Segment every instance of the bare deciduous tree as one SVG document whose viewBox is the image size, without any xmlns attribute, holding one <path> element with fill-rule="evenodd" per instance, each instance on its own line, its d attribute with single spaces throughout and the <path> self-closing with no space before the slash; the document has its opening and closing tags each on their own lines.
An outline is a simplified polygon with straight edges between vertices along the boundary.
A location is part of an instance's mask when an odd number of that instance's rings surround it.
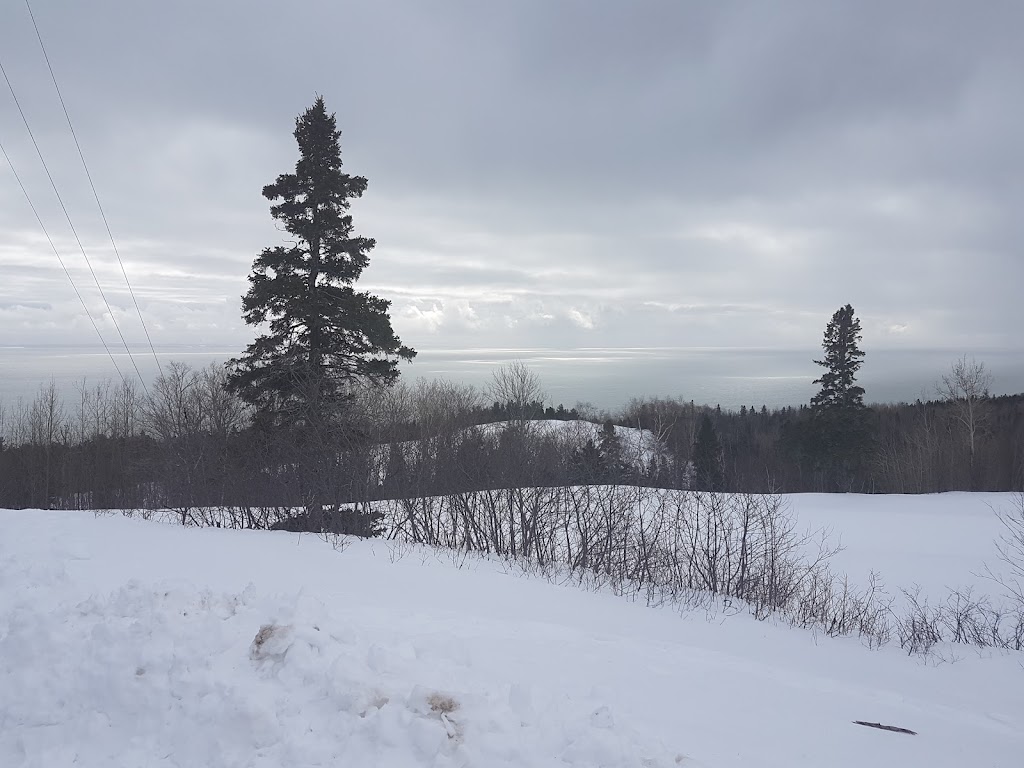
<svg viewBox="0 0 1024 768">
<path fill-rule="evenodd" d="M 528 418 L 531 404 L 544 402 L 546 398 L 539 376 L 521 361 L 515 360 L 496 369 L 492 375 L 492 379 L 487 388 L 488 397 L 503 406 L 508 406 L 515 419 L 522 420 Z"/>
<path fill-rule="evenodd" d="M 987 402 L 993 378 L 983 364 L 965 356 L 953 363 L 949 374 L 943 375 L 937 389 L 939 396 L 953 407 L 956 421 L 962 427 L 968 460 L 970 489 L 974 491 L 976 484 L 976 456 L 979 442 L 984 435 L 988 420 Z"/>
<path fill-rule="evenodd" d="M 424 436 L 431 436 L 451 430 L 469 426 L 469 421 L 475 409 L 482 405 L 482 399 L 478 390 L 472 386 L 441 380 L 427 380 L 422 378 L 417 381 L 413 391 L 412 405 L 414 417 Z"/>
</svg>

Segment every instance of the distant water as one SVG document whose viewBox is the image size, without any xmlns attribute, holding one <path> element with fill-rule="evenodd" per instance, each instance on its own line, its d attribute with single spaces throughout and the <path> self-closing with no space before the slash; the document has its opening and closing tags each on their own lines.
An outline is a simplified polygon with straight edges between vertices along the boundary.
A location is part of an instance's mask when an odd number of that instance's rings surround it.
<svg viewBox="0 0 1024 768">
<path fill-rule="evenodd" d="M 616 409 L 633 397 L 670 396 L 738 411 L 742 405 L 772 408 L 807 403 L 817 388 L 812 382 L 823 370 L 812 362 L 821 350 L 740 349 L 736 348 L 598 348 L 567 350 L 563 349 L 484 349 L 422 350 L 414 362 L 402 367 L 406 378 L 442 378 L 483 387 L 496 367 L 520 359 L 539 375 L 550 402 L 569 405 L 586 401 L 599 408 Z M 118 377 L 103 348 L 39 346 L 35 347 L 0 347 L 0 397 L 6 403 L 33 396 L 51 378 L 70 401 L 83 380 L 92 384 L 104 379 Z M 868 402 L 893 402 L 935 397 L 935 383 L 963 353 L 957 350 L 868 350 L 859 380 L 866 390 Z M 993 394 L 1024 393 L 1024 350 L 984 350 L 973 355 L 994 374 Z M 175 360 L 197 367 L 227 360 L 242 351 L 226 347 L 181 345 L 156 349 L 162 364 Z M 135 363 L 148 383 L 157 375 L 157 364 L 151 355 L 136 355 Z M 124 376 L 135 376 L 135 369 L 126 354 L 113 355 Z"/>
<path fill-rule="evenodd" d="M 824 370 L 812 361 L 821 357 L 821 350 L 713 348 L 596 348 L 588 349 L 455 350 L 422 352 L 407 370 L 412 377 L 441 378 L 483 385 L 497 366 L 519 358 L 539 374 L 550 401 L 568 404 L 586 400 L 598 407 L 615 409 L 634 397 L 671 396 L 737 411 L 742 405 L 774 408 L 807 403 L 819 388 L 812 382 Z M 963 353 L 949 350 L 868 350 L 858 383 L 865 387 L 867 402 L 893 402 L 935 398 L 935 383 Z M 1024 351 L 990 350 L 974 355 L 994 376 L 993 394 L 1024 392 Z"/>
<path fill-rule="evenodd" d="M 9 403 L 20 397 L 33 397 L 42 385 L 53 381 L 68 400 L 75 397 L 84 380 L 87 386 L 93 386 L 106 378 L 117 382 L 121 376 L 134 379 L 138 385 L 140 376 L 148 385 L 160 374 L 159 366 L 152 353 L 141 354 L 135 353 L 131 358 L 123 350 L 119 353 L 112 348 L 114 363 L 103 348 L 98 345 L 62 346 L 41 345 L 37 346 L 0 346 L 0 398 Z M 174 361 L 181 361 L 193 367 L 203 367 L 213 362 L 223 362 L 239 354 L 241 350 L 218 347 L 177 345 L 157 347 L 156 352 L 161 365 Z"/>
</svg>

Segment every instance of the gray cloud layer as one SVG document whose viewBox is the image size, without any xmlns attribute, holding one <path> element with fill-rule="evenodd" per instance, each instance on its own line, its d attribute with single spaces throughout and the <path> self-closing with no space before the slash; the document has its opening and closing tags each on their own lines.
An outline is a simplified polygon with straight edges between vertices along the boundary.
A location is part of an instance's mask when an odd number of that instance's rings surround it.
<svg viewBox="0 0 1024 768">
<path fill-rule="evenodd" d="M 34 8 L 120 248 L 157 341 L 243 344 L 251 335 L 239 318 L 239 299 L 252 258 L 261 248 L 280 241 L 259 189 L 295 163 L 292 119 L 321 92 L 338 117 L 348 171 L 369 177 L 369 193 L 353 209 L 359 230 L 379 241 L 363 283 L 392 299 L 395 322 L 405 341 L 419 348 L 578 346 L 816 346 L 832 310 L 851 301 L 862 318 L 868 347 L 1020 348 L 1024 182 L 1021 30 L 1024 6 L 1015 2 L 794 3 L 458 2 L 277 2 L 79 3 L 66 0 Z M 41 341 L 92 342 L 90 325 L 7 169 L 0 167 L 0 344 Z M 128 337 L 142 337 L 69 137 L 24 6 L 9 2 L 0 13 L 0 52 Z M 7 93 L 0 93 L 0 135 L 97 317 L 104 311 Z"/>
</svg>

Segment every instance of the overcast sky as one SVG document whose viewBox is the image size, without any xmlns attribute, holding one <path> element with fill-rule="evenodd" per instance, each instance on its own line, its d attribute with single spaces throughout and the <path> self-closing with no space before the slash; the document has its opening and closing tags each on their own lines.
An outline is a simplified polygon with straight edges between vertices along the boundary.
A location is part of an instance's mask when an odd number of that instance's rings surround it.
<svg viewBox="0 0 1024 768">
<path fill-rule="evenodd" d="M 260 189 L 295 163 L 294 120 L 321 93 L 338 120 L 346 171 L 369 178 L 368 192 L 352 207 L 358 233 L 378 240 L 360 285 L 392 300 L 393 321 L 404 342 L 421 350 L 474 347 L 816 347 L 834 309 L 851 302 L 863 323 L 865 348 L 941 348 L 973 353 L 1020 347 L 1024 319 L 1024 4 L 1017 2 L 577 2 L 224 1 L 34 0 L 33 10 L 117 243 L 155 343 L 245 345 L 253 334 L 240 320 L 240 295 L 257 251 L 281 242 Z M 117 317 L 131 343 L 143 338 L 22 0 L 0 4 L 0 57 Z M 9 170 L 0 156 L 0 344 L 96 344 L 95 333 Z M 11 98 L 0 81 L 0 137 L 84 296 L 113 344 L 117 339 Z"/>
</svg>

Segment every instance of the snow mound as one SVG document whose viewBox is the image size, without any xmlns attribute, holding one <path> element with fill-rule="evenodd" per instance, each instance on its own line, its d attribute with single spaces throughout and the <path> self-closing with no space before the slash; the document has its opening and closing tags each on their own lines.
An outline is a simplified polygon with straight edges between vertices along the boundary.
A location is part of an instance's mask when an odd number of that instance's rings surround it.
<svg viewBox="0 0 1024 768">
<path fill-rule="evenodd" d="M 0 768 L 181 766 L 304 768 L 308 766 L 594 766 L 647 768 L 683 766 L 813 768 L 1018 766 L 1024 750 L 1024 691 L 1021 687 L 1021 654 L 947 647 L 937 659 L 909 658 L 897 648 L 869 651 L 852 639 L 830 639 L 747 616 L 648 608 L 605 593 L 518 576 L 514 564 L 374 541 L 353 542 L 340 552 L 313 535 L 189 528 L 86 513 L 0 510 Z M 958 550 L 978 535 L 977 516 L 955 501 L 941 552 Z M 863 497 L 847 501 L 851 511 L 884 510 L 895 520 L 918 520 L 911 501 Z M 936 542 L 915 549 L 913 538 L 902 545 L 907 557 L 928 566 Z M 849 531 L 874 515 L 821 513 Z M 873 565 L 878 551 L 855 552 L 859 536 L 845 555 L 863 567 Z M 854 725 L 855 720 L 906 728 L 915 736 Z"/>
<path fill-rule="evenodd" d="M 0 710 L 0 764 L 7 766 L 136 766 L 152 764 L 238 766 L 376 765 L 385 766 L 676 766 L 678 755 L 657 744 L 647 743 L 615 719 L 613 702 L 550 696 L 516 684 L 488 690 L 475 683 L 464 649 L 431 641 L 367 635 L 312 597 L 259 599 L 252 590 L 236 595 L 197 592 L 172 585 L 153 590 L 134 582 L 110 594 L 44 613 L 26 601 L 8 611 L 0 627 L 0 676 L 4 698 Z"/>
</svg>

